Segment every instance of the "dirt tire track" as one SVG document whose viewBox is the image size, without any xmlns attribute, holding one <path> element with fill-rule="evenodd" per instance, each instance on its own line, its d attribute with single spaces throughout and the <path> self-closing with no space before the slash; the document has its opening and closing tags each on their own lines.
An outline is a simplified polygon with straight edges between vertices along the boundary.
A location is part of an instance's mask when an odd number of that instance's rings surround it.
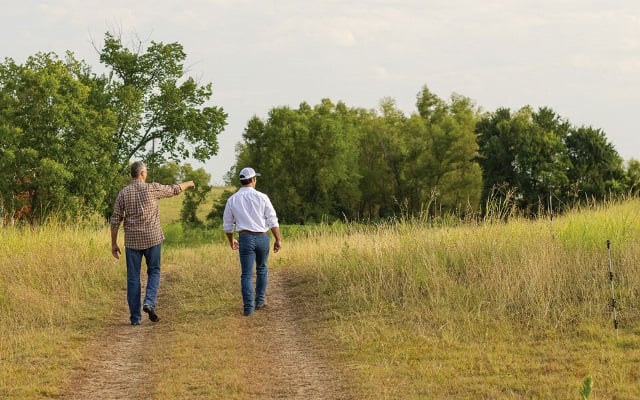
<svg viewBox="0 0 640 400">
<path fill-rule="evenodd" d="M 254 354 L 262 359 L 261 365 L 270 365 L 268 370 L 257 371 L 251 366 L 246 366 L 251 378 L 246 387 L 246 399 L 266 399 L 343 400 L 352 399 L 343 375 L 331 367 L 309 337 L 303 322 L 304 314 L 289 295 L 287 272 L 280 271 L 270 273 L 266 308 L 255 312 L 251 317 L 237 316 L 243 319 L 239 334 Z M 83 367 L 77 370 L 66 395 L 60 397 L 66 400 L 107 400 L 116 399 L 139 400 L 153 398 L 153 388 L 144 372 L 145 356 L 145 341 L 152 339 L 154 327 L 144 314 L 141 326 L 130 326 L 121 320 L 129 315 L 125 300 L 121 300 L 117 314 L 122 319 L 106 326 L 105 332 L 95 344 L 91 345 L 85 356 Z M 171 280 L 165 276 L 163 290 L 171 291 Z"/>
<path fill-rule="evenodd" d="M 305 310 L 300 308 L 291 297 L 289 293 L 289 280 L 285 271 L 270 271 L 267 295 L 267 308 L 257 311 L 248 319 L 247 330 L 243 334 L 254 343 L 260 343 L 255 352 L 264 358 L 262 365 L 271 365 L 270 371 L 262 371 L 262 376 L 256 379 L 258 383 L 249 398 L 272 399 L 305 399 L 309 400 L 352 399 L 347 384 L 344 380 L 344 375 L 331 366 L 310 338 L 304 324 Z"/>
<path fill-rule="evenodd" d="M 77 371 L 71 381 L 73 386 L 63 398 L 69 400 L 107 400 L 114 399 L 140 400 L 148 398 L 146 394 L 150 388 L 146 385 L 143 365 L 145 356 L 143 343 L 153 331 L 153 323 L 145 319 L 140 326 L 131 326 L 125 322 L 129 314 L 126 301 L 122 300 L 119 305 L 116 317 L 122 318 L 108 325 L 103 335 L 98 339 L 96 343 L 91 345 L 84 356 L 84 367 Z"/>
</svg>

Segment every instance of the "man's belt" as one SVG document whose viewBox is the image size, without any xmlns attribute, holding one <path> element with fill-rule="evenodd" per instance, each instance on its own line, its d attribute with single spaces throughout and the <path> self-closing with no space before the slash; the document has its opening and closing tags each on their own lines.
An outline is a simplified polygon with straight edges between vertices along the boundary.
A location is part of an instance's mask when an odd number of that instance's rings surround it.
<svg viewBox="0 0 640 400">
<path fill-rule="evenodd" d="M 246 230 L 242 230 L 238 232 L 240 236 L 241 235 L 260 235 L 267 234 L 267 232 L 255 232 Z"/>
</svg>

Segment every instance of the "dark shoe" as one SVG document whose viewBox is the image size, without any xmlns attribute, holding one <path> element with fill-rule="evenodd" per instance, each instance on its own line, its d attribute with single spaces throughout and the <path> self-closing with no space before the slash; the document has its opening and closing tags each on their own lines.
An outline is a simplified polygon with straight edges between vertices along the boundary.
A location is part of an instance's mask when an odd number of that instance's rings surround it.
<svg viewBox="0 0 640 400">
<path fill-rule="evenodd" d="M 141 322 L 131 322 L 132 327 L 133 326 L 136 326 L 141 324 Z"/>
<path fill-rule="evenodd" d="M 153 322 L 158 322 L 160 319 L 157 314 L 156 314 L 153 306 L 148 305 L 144 305 L 143 307 L 143 311 L 149 315 L 149 319 Z"/>
<path fill-rule="evenodd" d="M 261 303 L 263 304 L 256 305 L 255 309 L 258 310 L 259 310 L 263 309 L 267 307 L 267 304 L 265 303 Z"/>
</svg>

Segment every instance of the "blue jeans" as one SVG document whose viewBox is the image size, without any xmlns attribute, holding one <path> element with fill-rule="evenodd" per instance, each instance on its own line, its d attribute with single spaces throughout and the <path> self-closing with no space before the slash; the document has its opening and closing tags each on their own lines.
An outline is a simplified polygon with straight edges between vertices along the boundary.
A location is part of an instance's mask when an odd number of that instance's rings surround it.
<svg viewBox="0 0 640 400">
<path fill-rule="evenodd" d="M 143 304 L 155 307 L 160 278 L 161 250 L 161 243 L 150 248 L 143 250 L 138 250 L 127 248 L 125 249 L 127 270 L 127 299 L 130 312 L 130 319 L 131 323 L 138 323 L 142 320 L 141 311 L 141 284 L 140 277 L 142 258 L 145 258 L 147 266 L 147 283 L 145 296 Z"/>
<path fill-rule="evenodd" d="M 260 306 L 264 304 L 268 279 L 268 268 L 267 264 L 270 248 L 270 236 L 267 234 L 243 234 L 238 237 L 239 247 L 239 253 L 241 268 L 241 288 L 243 303 L 244 315 L 250 315 L 254 312 L 255 306 Z M 254 289 L 252 283 L 254 262 L 256 267 L 255 299 L 254 296 Z"/>
</svg>

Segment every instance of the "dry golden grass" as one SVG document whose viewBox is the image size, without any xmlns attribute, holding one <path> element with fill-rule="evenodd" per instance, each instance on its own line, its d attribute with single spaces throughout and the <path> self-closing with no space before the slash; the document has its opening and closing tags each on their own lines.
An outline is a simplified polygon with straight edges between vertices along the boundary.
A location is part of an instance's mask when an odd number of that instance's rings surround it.
<svg viewBox="0 0 640 400">
<path fill-rule="evenodd" d="M 486 398 L 497 399 L 580 399 L 578 392 L 586 375 L 594 377 L 593 399 L 640 398 L 640 374 L 637 367 L 640 356 L 640 272 L 636 263 L 640 256 L 640 204 L 630 201 L 600 208 L 577 211 L 553 220 L 530 221 L 434 228 L 411 222 L 373 226 L 310 227 L 285 240 L 284 250 L 270 258 L 272 272 L 287 272 L 289 294 L 307 317 L 302 334 L 322 349 L 330 365 L 349 366 L 350 380 L 357 398 L 396 399 Z M 0 230 L 0 397 L 23 399 L 55 397 L 61 393 L 87 344 L 108 319 L 129 317 L 114 313 L 114 305 L 124 301 L 124 263 L 110 259 L 108 231 L 50 226 L 34 231 Z M 237 255 L 218 236 L 208 245 L 191 248 L 165 248 L 160 299 L 164 320 L 155 327 L 147 344 L 155 350 L 146 362 L 147 372 L 159 385 L 149 398 L 215 398 L 248 399 L 247 376 L 269 370 L 268 356 L 253 358 L 261 344 L 245 342 L 246 321 L 241 317 Z M 610 239 L 620 326 L 616 335 L 612 320 L 606 241 Z"/>
<path fill-rule="evenodd" d="M 640 396 L 639 376 L 636 366 L 640 353 L 638 293 L 640 276 L 637 265 L 640 229 L 637 225 L 640 209 L 636 203 L 630 202 L 618 206 L 567 215 L 552 224 L 548 221 L 513 221 L 508 224 L 450 228 L 426 229 L 417 224 L 382 226 L 375 230 L 316 241 L 312 249 L 322 249 L 308 258 L 320 260 L 317 266 L 306 269 L 313 283 L 300 292 L 311 306 L 321 304 L 327 317 L 336 322 L 322 336 L 334 338 L 336 348 L 345 350 L 352 363 L 362 368 L 361 390 L 376 398 L 575 398 L 585 376 L 592 375 L 596 384 L 594 393 L 605 398 L 635 398 Z M 621 330 L 617 338 L 611 323 L 611 295 L 607 269 L 607 239 L 612 241 Z"/>
<path fill-rule="evenodd" d="M 84 342 L 95 335 L 105 317 L 112 317 L 114 293 L 121 289 L 124 283 L 124 270 L 114 262 L 109 252 L 107 233 L 54 225 L 36 229 L 17 230 L 10 228 L 0 229 L 0 398 L 31 398 L 53 396 L 58 394 L 60 383 L 65 381 L 70 369 L 76 366 Z"/>
</svg>

